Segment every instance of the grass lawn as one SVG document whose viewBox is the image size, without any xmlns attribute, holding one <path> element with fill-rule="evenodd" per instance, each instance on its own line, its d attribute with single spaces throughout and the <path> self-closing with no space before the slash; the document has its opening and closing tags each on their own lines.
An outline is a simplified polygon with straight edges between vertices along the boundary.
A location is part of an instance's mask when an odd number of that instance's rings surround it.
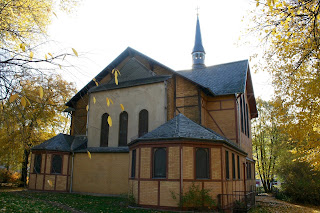
<svg viewBox="0 0 320 213">
<path fill-rule="evenodd" d="M 84 195 L 79 194 L 61 193 L 38 192 L 26 191 L 6 192 L 0 191 L 0 212 L 74 212 L 78 211 L 94 213 L 98 212 L 158 212 L 156 211 L 140 209 L 130 208 L 129 209 L 127 199 L 118 197 L 107 197 Z"/>
</svg>

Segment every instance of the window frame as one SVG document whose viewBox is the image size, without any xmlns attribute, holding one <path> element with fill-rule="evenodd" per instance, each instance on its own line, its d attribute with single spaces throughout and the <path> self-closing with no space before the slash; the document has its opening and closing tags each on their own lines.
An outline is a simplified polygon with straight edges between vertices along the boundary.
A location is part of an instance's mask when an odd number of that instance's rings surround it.
<svg viewBox="0 0 320 213">
<path fill-rule="evenodd" d="M 52 154 L 51 161 L 51 167 L 50 174 L 59 175 L 61 175 L 63 171 L 63 155 L 61 154 Z M 58 156 L 59 156 L 61 160 L 60 167 L 60 172 L 58 172 L 54 171 L 54 162 L 53 162 L 55 157 Z"/>
<path fill-rule="evenodd" d="M 110 132 L 109 129 L 108 119 L 109 115 L 108 113 L 104 113 L 101 117 L 101 121 L 100 136 L 100 147 L 108 147 L 109 133 Z M 104 130 L 106 130 L 106 133 L 104 133 Z M 105 136 L 106 134 L 106 138 Z"/>
<path fill-rule="evenodd" d="M 136 176 L 136 149 L 134 149 L 133 151 L 132 149 L 131 164 L 131 171 L 130 178 L 135 178 Z"/>
<path fill-rule="evenodd" d="M 149 119 L 149 115 L 148 110 L 144 109 L 142 109 L 139 113 L 138 133 L 138 137 L 140 137 L 147 133 L 148 133 Z"/>
<path fill-rule="evenodd" d="M 209 148 L 197 147 L 195 149 L 195 164 L 194 162 L 195 168 L 195 179 L 210 179 L 210 150 Z M 197 155 L 198 151 L 201 151 L 202 150 L 206 152 L 206 164 L 207 164 L 206 168 L 206 172 L 205 177 L 198 177 L 201 176 L 203 175 L 198 173 L 198 157 Z M 201 170 L 199 170 L 199 171 L 203 171 Z M 203 163 L 202 161 L 201 163 Z"/>
<path fill-rule="evenodd" d="M 128 113 L 126 111 L 122 111 L 119 116 L 119 129 L 118 142 L 118 146 L 127 146 L 128 129 Z M 125 119 L 126 117 L 126 121 Z"/>
<path fill-rule="evenodd" d="M 229 165 L 229 153 L 226 149 L 225 154 L 225 160 L 226 174 L 226 179 L 229 180 L 230 178 L 230 173 L 229 168 L 230 170 Z"/>
<path fill-rule="evenodd" d="M 152 178 L 155 179 L 167 179 L 168 174 L 168 150 L 167 152 L 168 148 L 166 147 L 154 147 L 152 151 Z M 165 163 L 162 166 L 164 165 L 165 175 L 163 176 L 156 176 L 156 171 L 157 167 L 156 165 L 157 161 L 156 156 L 157 158 L 156 151 L 163 149 L 165 152 L 164 160 L 159 162 Z"/>
<path fill-rule="evenodd" d="M 237 165 L 238 171 L 237 169 L 238 176 L 239 181 L 241 179 L 240 170 L 240 158 L 238 154 L 237 157 Z"/>
<path fill-rule="evenodd" d="M 235 163 L 235 156 L 233 152 L 232 155 L 232 179 L 235 180 L 236 178 Z"/>
<path fill-rule="evenodd" d="M 35 154 L 34 156 L 33 169 L 33 173 L 39 174 L 41 173 L 42 159 L 42 154 Z M 39 157 L 38 159 L 40 159 L 40 165 L 38 165 L 37 160 L 37 157 Z M 36 162 L 39 167 L 39 171 L 36 170 L 37 166 L 36 167 Z"/>
</svg>

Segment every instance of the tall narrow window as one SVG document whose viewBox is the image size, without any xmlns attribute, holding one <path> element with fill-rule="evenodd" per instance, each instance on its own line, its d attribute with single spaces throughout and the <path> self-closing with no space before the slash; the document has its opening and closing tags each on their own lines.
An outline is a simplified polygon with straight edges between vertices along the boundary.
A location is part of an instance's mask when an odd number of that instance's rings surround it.
<svg viewBox="0 0 320 213">
<path fill-rule="evenodd" d="M 240 160 L 238 155 L 237 157 L 237 167 L 238 179 L 240 179 Z"/>
<path fill-rule="evenodd" d="M 166 164 L 167 159 L 166 148 L 156 148 L 154 149 L 153 158 L 153 177 L 156 178 L 166 178 Z"/>
<path fill-rule="evenodd" d="M 148 131 L 148 111 L 144 109 L 140 111 L 139 116 L 139 131 L 138 133 L 139 137 L 140 137 L 147 133 Z"/>
<path fill-rule="evenodd" d="M 246 176 L 248 180 L 249 178 L 249 169 L 248 162 L 246 162 Z"/>
<path fill-rule="evenodd" d="M 119 146 L 127 146 L 127 140 L 128 124 L 128 113 L 125 111 L 124 111 L 120 113 L 119 124 Z"/>
<path fill-rule="evenodd" d="M 52 158 L 51 173 L 54 174 L 61 174 L 62 166 L 62 156 L 60 155 L 53 155 Z"/>
<path fill-rule="evenodd" d="M 209 153 L 208 149 L 204 148 L 197 148 L 196 151 L 196 178 L 201 179 L 208 179 L 209 177 Z"/>
<path fill-rule="evenodd" d="M 132 150 L 132 155 L 131 170 L 131 178 L 135 178 L 136 164 L 136 150 Z"/>
<path fill-rule="evenodd" d="M 251 163 L 248 163 L 249 168 L 248 169 L 249 173 L 248 177 L 249 175 L 248 179 L 252 179 L 252 174 L 251 167 Z"/>
<path fill-rule="evenodd" d="M 225 152 L 225 156 L 226 170 L 226 179 L 229 179 L 230 178 L 229 173 L 229 158 L 228 151 Z"/>
<path fill-rule="evenodd" d="M 241 94 L 240 99 L 240 109 L 241 123 L 241 132 L 245 133 L 244 132 L 244 122 L 243 107 L 243 99 Z"/>
<path fill-rule="evenodd" d="M 232 178 L 235 179 L 236 179 L 235 163 L 235 156 L 233 152 L 232 155 Z"/>
<path fill-rule="evenodd" d="M 250 136 L 249 121 L 249 115 L 248 106 L 246 103 L 246 122 L 247 126 L 246 130 L 247 128 L 247 133 L 246 133 L 249 138 Z"/>
<path fill-rule="evenodd" d="M 109 115 L 108 113 L 104 113 L 102 116 L 101 126 L 101 130 L 100 145 L 102 147 L 107 147 L 108 145 L 109 128 L 108 119 Z"/>
<path fill-rule="evenodd" d="M 247 134 L 247 120 L 246 117 L 247 119 L 247 115 L 246 106 L 245 99 L 244 97 L 243 104 L 244 118 L 244 134 L 248 135 Z"/>
<path fill-rule="evenodd" d="M 41 166 L 42 158 L 41 154 L 35 154 L 34 162 L 34 166 L 33 171 L 35 173 L 39 173 L 37 174 L 41 173 Z"/>
</svg>

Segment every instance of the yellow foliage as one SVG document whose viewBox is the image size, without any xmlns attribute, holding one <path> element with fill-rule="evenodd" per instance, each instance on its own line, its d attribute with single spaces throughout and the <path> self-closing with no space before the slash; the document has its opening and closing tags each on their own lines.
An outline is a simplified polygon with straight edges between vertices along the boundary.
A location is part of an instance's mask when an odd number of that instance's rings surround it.
<svg viewBox="0 0 320 213">
<path fill-rule="evenodd" d="M 110 116 L 109 115 L 107 120 L 110 127 L 112 126 L 112 120 Z"/>
</svg>

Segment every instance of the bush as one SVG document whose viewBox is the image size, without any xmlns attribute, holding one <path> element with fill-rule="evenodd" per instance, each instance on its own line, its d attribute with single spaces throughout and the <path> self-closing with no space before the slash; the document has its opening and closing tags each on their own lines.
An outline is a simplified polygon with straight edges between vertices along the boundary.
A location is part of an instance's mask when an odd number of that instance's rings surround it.
<svg viewBox="0 0 320 213">
<path fill-rule="evenodd" d="M 320 171 L 315 171 L 311 165 L 305 162 L 301 162 L 295 161 L 296 162 L 291 162 L 281 168 L 280 174 L 285 183 L 281 185 L 281 189 L 277 196 L 283 199 L 289 199 L 295 202 L 304 203 L 314 204 L 319 205 L 320 201 Z"/>
<path fill-rule="evenodd" d="M 210 190 L 206 189 L 199 189 L 199 186 L 192 183 L 192 185 L 190 186 L 188 191 L 182 195 L 181 194 L 181 198 L 178 203 L 179 207 L 184 208 L 188 210 L 204 211 L 216 208 L 216 202 L 209 194 Z M 177 200 L 177 197 L 175 193 L 171 191 L 172 196 L 174 200 Z"/>
<path fill-rule="evenodd" d="M 0 169 L 0 183 L 9 183 L 18 184 L 20 179 L 20 173 L 11 171 L 6 169 Z"/>
</svg>

